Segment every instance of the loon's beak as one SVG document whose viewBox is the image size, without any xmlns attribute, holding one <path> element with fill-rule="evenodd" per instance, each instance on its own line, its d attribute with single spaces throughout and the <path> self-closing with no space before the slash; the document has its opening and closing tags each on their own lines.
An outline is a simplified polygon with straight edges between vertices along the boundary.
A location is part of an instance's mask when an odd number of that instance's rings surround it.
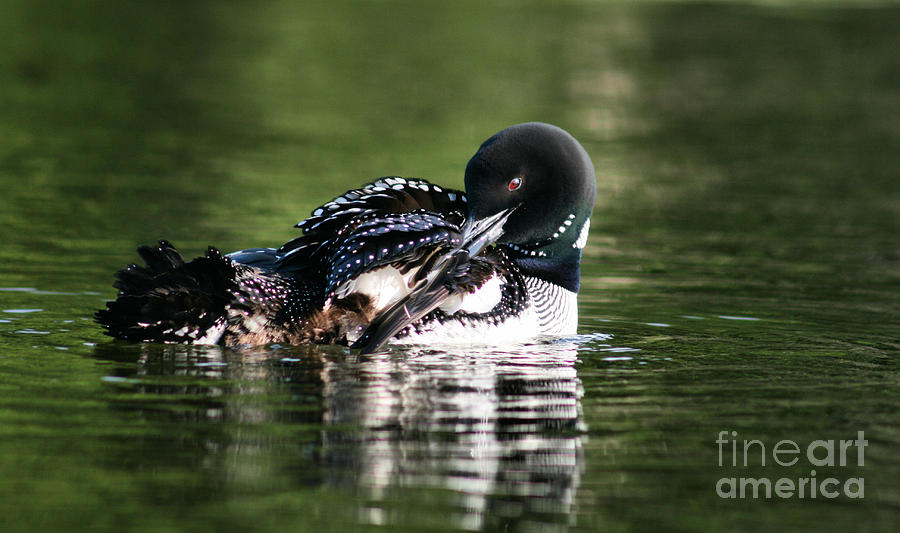
<svg viewBox="0 0 900 533">
<path fill-rule="evenodd" d="M 493 243 L 503 235 L 503 227 L 508 218 L 518 206 L 515 206 L 485 218 L 480 219 L 468 218 L 465 223 L 462 237 L 463 241 L 459 249 L 466 249 L 470 257 L 474 257 L 485 247 Z"/>
</svg>

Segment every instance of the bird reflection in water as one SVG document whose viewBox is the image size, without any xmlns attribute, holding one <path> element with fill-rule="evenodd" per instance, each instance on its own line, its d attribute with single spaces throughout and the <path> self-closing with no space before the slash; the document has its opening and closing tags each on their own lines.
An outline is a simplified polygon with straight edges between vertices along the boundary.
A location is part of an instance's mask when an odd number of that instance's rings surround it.
<svg viewBox="0 0 900 533">
<path fill-rule="evenodd" d="M 475 351 L 470 349 L 463 355 L 431 350 L 410 351 L 399 357 L 394 353 L 330 361 L 323 372 L 326 424 L 363 429 L 354 434 L 358 457 L 352 474 L 371 499 L 362 513 L 363 520 L 372 523 L 392 523 L 379 500 L 391 497 L 392 488 L 443 488 L 455 492 L 454 526 L 474 530 L 520 520 L 545 527 L 555 522 L 563 527 L 570 523 L 581 470 L 584 427 L 580 401 L 583 390 L 575 371 L 576 347 L 572 342 Z M 325 442 L 326 458 L 330 444 Z"/>
<path fill-rule="evenodd" d="M 169 412 L 185 422 L 200 420 L 229 423 L 319 427 L 318 435 L 303 445 L 305 468 L 293 461 L 292 470 L 307 470 L 318 473 L 303 480 L 352 492 L 360 522 L 371 524 L 397 524 L 422 521 L 415 513 L 439 516 L 441 525 L 470 530 L 547 531 L 568 529 L 574 522 L 576 493 L 582 472 L 585 432 L 581 404 L 583 389 L 576 372 L 577 344 L 573 340 L 550 343 L 452 351 L 429 349 L 398 350 L 361 356 L 340 350 L 257 348 L 251 352 L 173 347 L 143 350 L 136 368 L 140 392 L 193 398 L 194 408 Z M 224 475 L 229 482 L 260 483 L 259 477 L 267 475 L 252 455 L 283 456 L 287 450 L 297 450 L 298 442 L 263 434 L 254 439 L 245 426 L 239 438 L 228 430 L 212 438 L 218 442 L 203 445 L 210 454 L 228 450 L 228 462 L 209 457 L 203 463 L 234 470 Z M 169 378 L 154 384 L 154 375 L 191 377 L 191 383 L 179 386 Z M 160 417 L 157 400 L 152 418 Z"/>
</svg>

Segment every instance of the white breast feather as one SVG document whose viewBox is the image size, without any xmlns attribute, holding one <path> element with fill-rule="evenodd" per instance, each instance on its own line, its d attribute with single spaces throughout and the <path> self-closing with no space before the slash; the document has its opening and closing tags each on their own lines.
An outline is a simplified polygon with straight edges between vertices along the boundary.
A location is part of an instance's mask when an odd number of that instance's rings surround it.
<svg viewBox="0 0 900 533">
<path fill-rule="evenodd" d="M 501 296 L 502 281 L 498 275 L 494 274 L 479 288 L 473 293 L 466 293 L 452 296 L 446 299 L 439 307 L 444 312 L 450 314 L 460 311 L 468 313 L 484 313 L 488 312 L 492 309 L 500 302 Z"/>
<path fill-rule="evenodd" d="M 388 266 L 361 275 L 340 285 L 335 292 L 336 297 L 343 298 L 353 293 L 360 293 L 370 297 L 376 310 L 382 310 L 410 293 L 409 281 L 417 272 L 419 268 L 414 268 L 404 274 L 394 267 Z"/>
<path fill-rule="evenodd" d="M 521 342 L 533 338 L 541 333 L 538 328 L 538 318 L 533 306 L 528 306 L 519 315 L 509 317 L 497 323 L 474 319 L 451 320 L 444 323 L 433 322 L 399 339 L 392 339 L 390 343 L 407 343 L 441 345 L 498 345 Z"/>
</svg>

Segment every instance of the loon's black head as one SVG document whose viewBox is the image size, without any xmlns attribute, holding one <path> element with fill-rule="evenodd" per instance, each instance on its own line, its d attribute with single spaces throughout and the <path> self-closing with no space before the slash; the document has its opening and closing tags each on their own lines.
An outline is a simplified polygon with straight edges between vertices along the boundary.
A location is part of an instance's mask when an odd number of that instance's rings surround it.
<svg viewBox="0 0 900 533">
<path fill-rule="evenodd" d="M 497 241 L 525 255 L 569 257 L 580 253 L 585 241 L 596 194 L 596 180 L 592 163 L 585 149 L 568 132 L 548 124 L 531 122 L 511 126 L 496 134 L 483 143 L 467 165 L 465 179 L 470 220 L 480 220 L 515 207 L 503 227 L 503 234 Z"/>
</svg>

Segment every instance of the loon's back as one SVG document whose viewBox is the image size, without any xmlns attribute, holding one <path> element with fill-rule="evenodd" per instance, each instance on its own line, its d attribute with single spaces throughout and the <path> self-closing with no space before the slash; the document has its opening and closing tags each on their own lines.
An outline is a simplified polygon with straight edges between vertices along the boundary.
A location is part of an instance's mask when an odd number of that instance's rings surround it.
<svg viewBox="0 0 900 533">
<path fill-rule="evenodd" d="M 342 195 L 315 210 L 312 216 L 297 225 L 305 232 L 278 249 L 265 248 L 240 251 L 224 256 L 212 247 L 205 256 L 186 263 L 171 244 L 163 240 L 155 247 L 143 246 L 138 249 L 147 266 L 132 265 L 117 273 L 118 298 L 96 314 L 98 320 L 114 338 L 158 342 L 219 343 L 234 345 L 281 342 L 293 344 L 351 342 L 357 339 L 362 329 L 380 311 L 406 293 L 427 260 L 460 243 L 466 196 L 459 191 L 446 191 L 423 180 L 388 177 Z"/>
</svg>

